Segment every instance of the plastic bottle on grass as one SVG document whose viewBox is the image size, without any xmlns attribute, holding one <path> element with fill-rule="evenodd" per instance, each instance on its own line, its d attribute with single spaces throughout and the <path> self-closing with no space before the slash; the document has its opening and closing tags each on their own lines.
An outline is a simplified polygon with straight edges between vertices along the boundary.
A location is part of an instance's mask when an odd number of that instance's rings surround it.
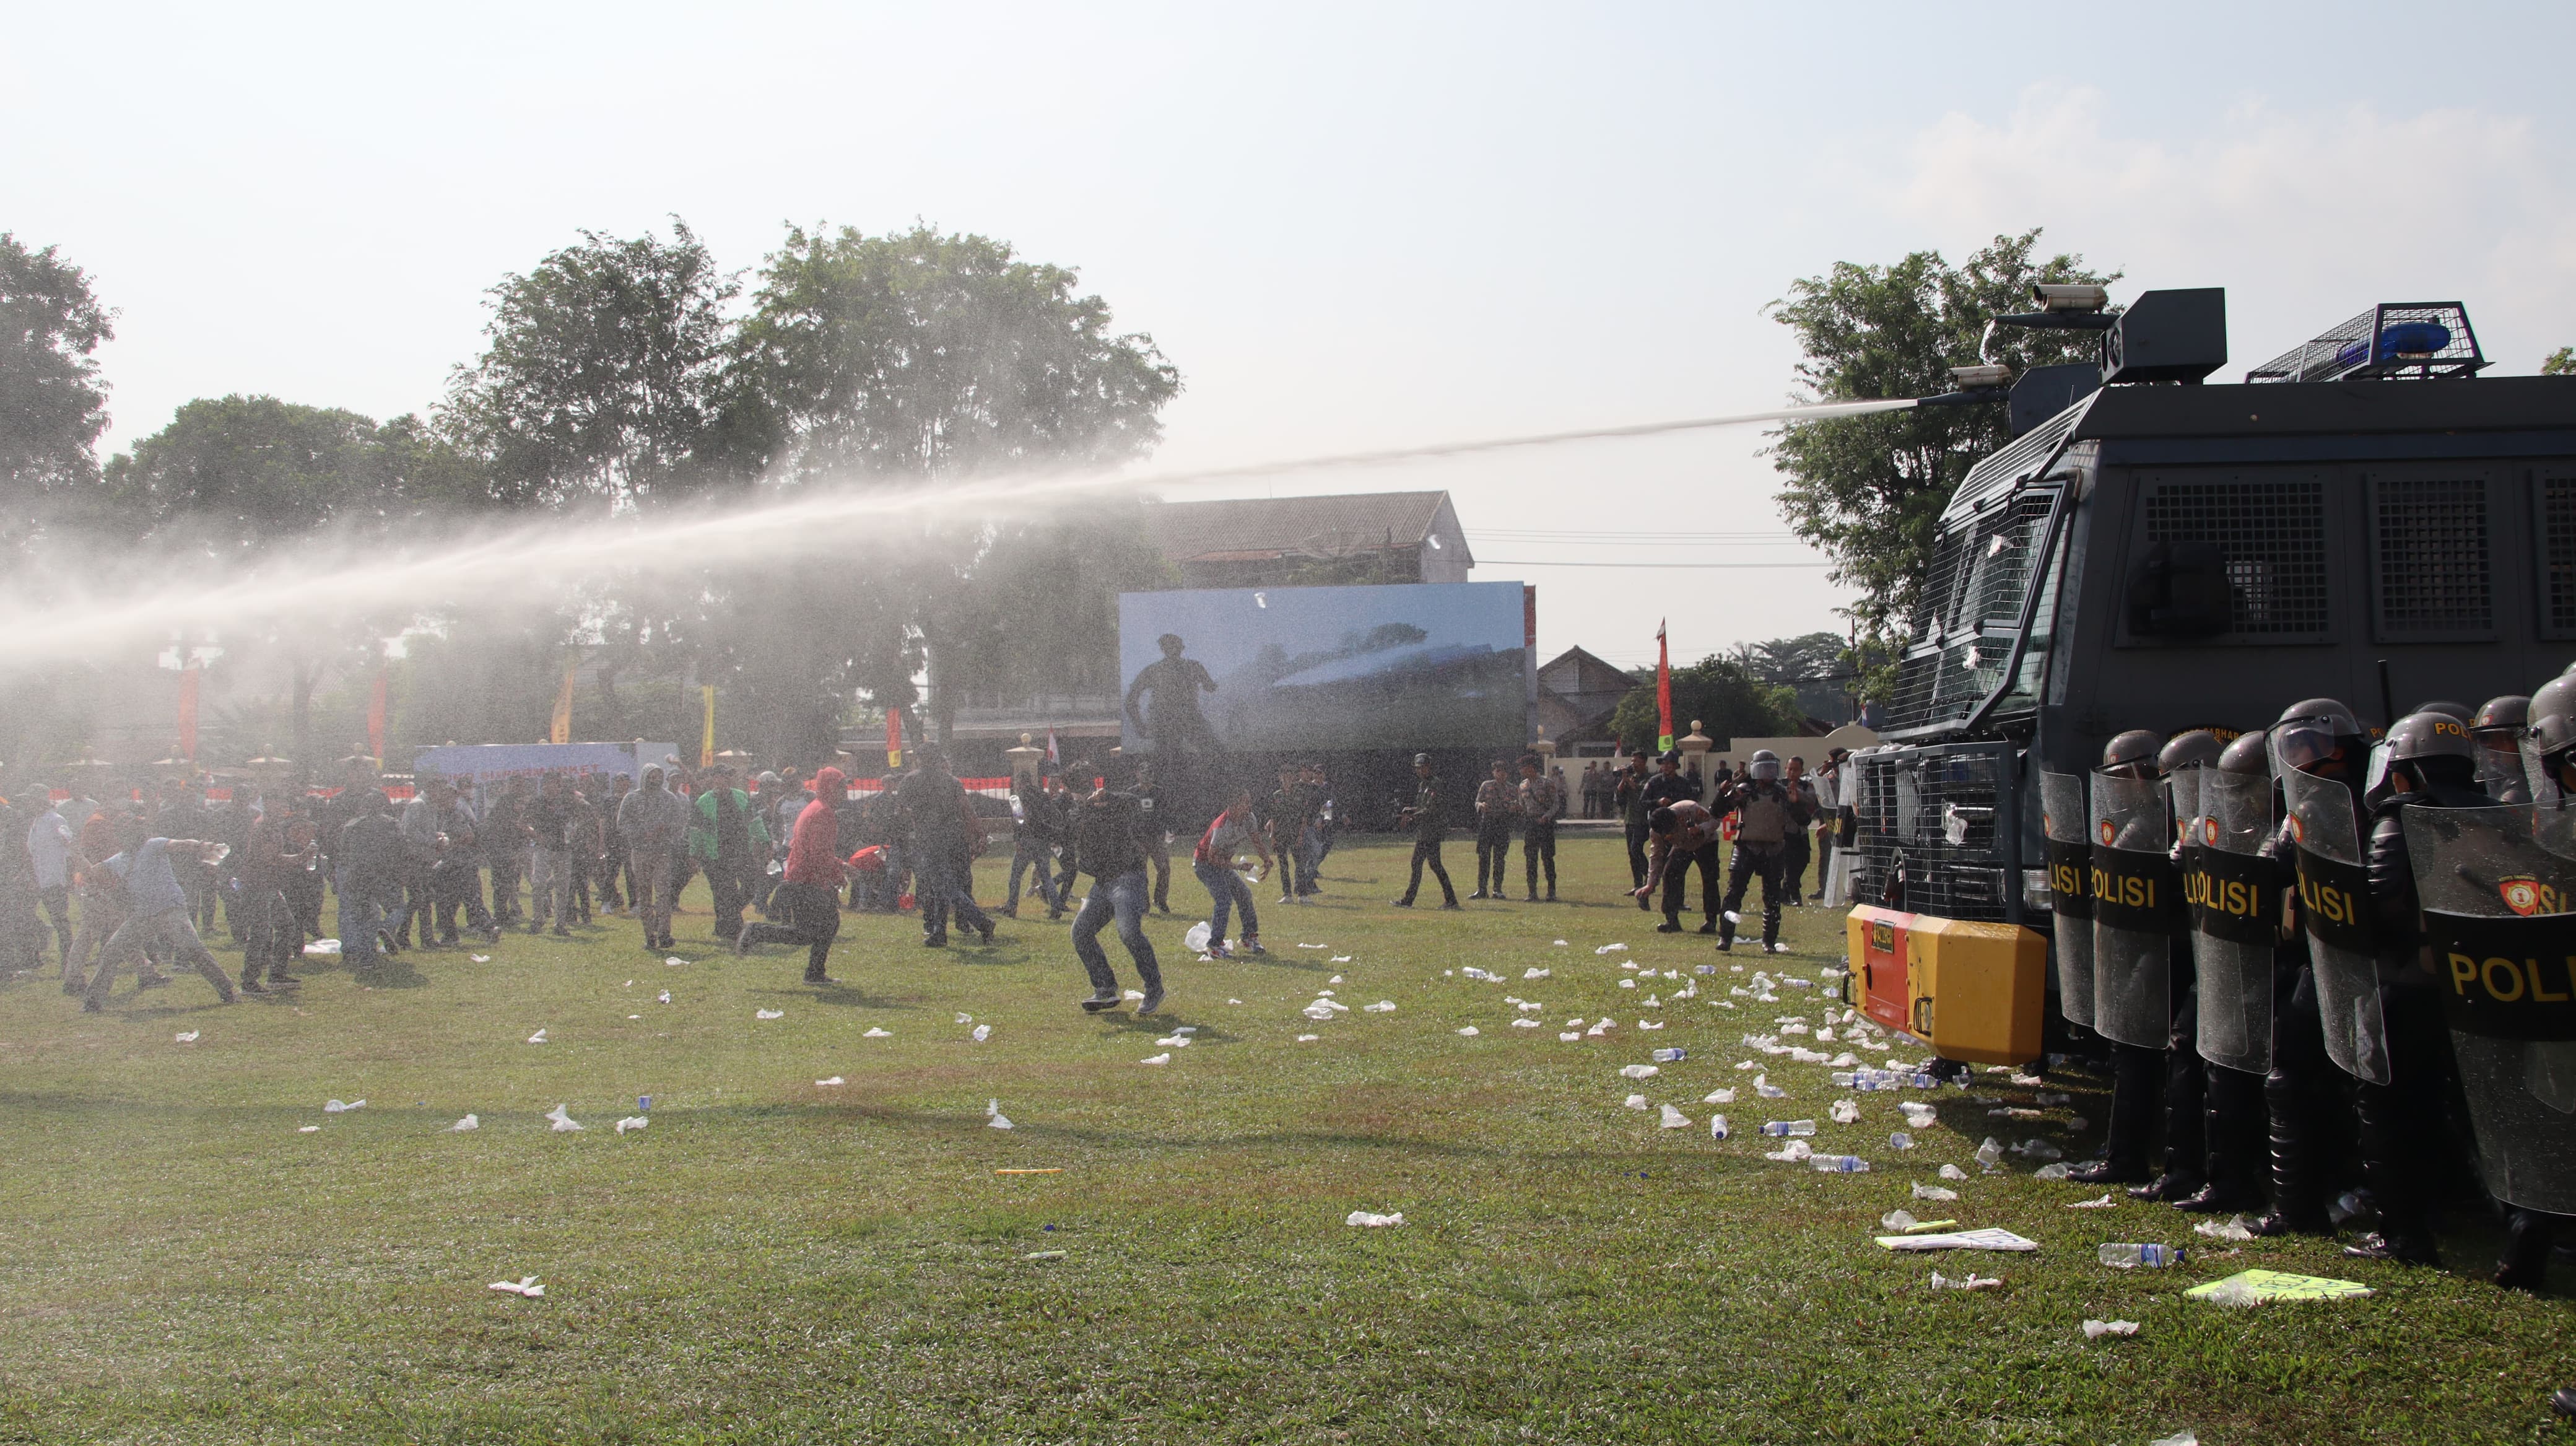
<svg viewBox="0 0 2576 1446">
<path fill-rule="evenodd" d="M 1864 1158 L 1850 1155 L 1818 1155 L 1811 1158 L 1812 1167 L 1819 1172 L 1834 1173 L 1869 1173 L 1870 1165 Z"/>
<path fill-rule="evenodd" d="M 1678 1047 L 1655 1048 L 1650 1054 L 1650 1058 L 1659 1063 L 1671 1063 L 1686 1060 L 1686 1049 Z"/>
<path fill-rule="evenodd" d="M 1808 1137 L 1816 1134 L 1816 1123 L 1812 1118 L 1789 1121 L 1767 1121 L 1762 1128 L 1762 1133 L 1767 1136 L 1782 1137 Z"/>
<path fill-rule="evenodd" d="M 2168 1268 L 2179 1264 L 2183 1257 L 2182 1249 L 2157 1243 L 2105 1243 L 2098 1248 L 2098 1258 L 2101 1264 L 2117 1268 Z"/>
</svg>

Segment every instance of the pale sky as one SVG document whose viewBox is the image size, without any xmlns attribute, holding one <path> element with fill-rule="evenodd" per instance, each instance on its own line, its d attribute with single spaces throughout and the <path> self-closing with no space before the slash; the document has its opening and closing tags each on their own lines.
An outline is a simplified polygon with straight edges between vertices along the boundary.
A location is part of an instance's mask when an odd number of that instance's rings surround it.
<svg viewBox="0 0 2576 1446">
<path fill-rule="evenodd" d="M 1794 350 L 1762 309 L 1796 277 L 1931 246 L 1957 260 L 1995 232 L 2045 225 L 2049 241 L 2146 286 L 2227 286 L 2233 359 L 2221 380 L 2380 300 L 2463 300 L 2497 374 L 2525 373 L 2576 336 L 2576 8 L 2563 5 L 1541 6 L 679 6 L 22 6 L 0 34 L 0 230 L 61 245 L 118 311 L 111 447 L 150 433 L 185 399 L 245 391 L 383 416 L 427 408 L 478 346 L 484 288 L 591 228 L 627 236 L 682 215 L 731 267 L 752 268 L 790 222 L 975 230 L 1079 271 L 1129 329 L 1150 332 L 1186 378 L 1153 471 L 1759 409 L 1789 396 Z M 1282 480 L 1276 491 L 1449 487 L 1468 530 L 1556 530 L 1554 539 L 1478 540 L 1480 556 L 1523 562 L 1813 561 L 1795 545 L 1682 537 L 1640 546 L 1587 533 L 1779 533 L 1776 479 L 1750 429 Z M 1537 582 L 1544 653 L 1579 643 L 1622 663 L 1644 660 L 1667 614 L 1677 657 L 1839 623 L 1823 572 L 1481 565 L 1476 577 Z"/>
</svg>

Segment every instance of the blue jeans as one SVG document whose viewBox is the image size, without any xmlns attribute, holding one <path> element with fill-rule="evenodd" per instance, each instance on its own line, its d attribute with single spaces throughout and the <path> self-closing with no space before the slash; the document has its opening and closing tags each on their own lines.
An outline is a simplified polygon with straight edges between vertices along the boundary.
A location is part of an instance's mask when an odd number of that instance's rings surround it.
<svg viewBox="0 0 2576 1446">
<path fill-rule="evenodd" d="M 1299 894 L 1310 895 L 1320 892 L 1315 877 L 1325 851 L 1321 826 L 1317 824 L 1302 829 L 1297 840 Z"/>
<path fill-rule="evenodd" d="M 1038 898 L 1049 906 L 1051 912 L 1060 912 L 1062 905 L 1060 890 L 1071 883 L 1069 876 L 1061 885 L 1054 880 L 1050 847 L 1042 843 L 1023 843 L 1017 847 L 1011 867 L 1006 911 L 1015 913 L 1020 899 L 1024 874 L 1033 864 L 1035 871 L 1035 891 Z"/>
<path fill-rule="evenodd" d="M 338 924 L 343 962 L 352 968 L 371 967 L 379 961 L 377 942 L 379 932 L 387 921 L 382 901 L 370 886 L 361 882 L 355 870 L 343 868 L 336 876 L 335 886 L 338 898 Z"/>
<path fill-rule="evenodd" d="M 1097 936 L 1114 917 L 1120 938 L 1133 961 L 1141 982 L 1149 992 L 1161 989 L 1158 964 L 1152 944 L 1143 931 L 1143 919 L 1150 899 L 1146 873 L 1140 868 L 1110 879 L 1096 880 L 1071 928 L 1073 947 L 1096 990 L 1106 993 L 1117 989 L 1117 980 Z"/>
<path fill-rule="evenodd" d="M 1230 913 L 1238 908 L 1242 916 L 1243 936 L 1246 940 L 1258 940 L 1259 926 L 1250 887 L 1243 875 L 1223 864 L 1201 861 L 1194 864 L 1195 873 L 1213 898 L 1213 911 L 1210 922 L 1210 942 L 1213 947 L 1226 943 Z"/>
<path fill-rule="evenodd" d="M 971 859 L 962 848 L 952 849 L 934 845 L 925 849 L 915 866 L 916 896 L 926 938 L 945 939 L 952 911 L 958 928 L 980 932 L 991 931 L 992 923 L 973 900 L 971 892 Z"/>
</svg>

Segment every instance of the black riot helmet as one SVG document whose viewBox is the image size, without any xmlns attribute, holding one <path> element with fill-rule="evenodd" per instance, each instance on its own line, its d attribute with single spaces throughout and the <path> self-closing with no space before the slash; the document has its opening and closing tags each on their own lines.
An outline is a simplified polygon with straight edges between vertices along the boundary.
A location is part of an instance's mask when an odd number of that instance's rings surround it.
<svg viewBox="0 0 2576 1446">
<path fill-rule="evenodd" d="M 2403 717 L 2429 713 L 2449 716 L 2465 724 L 2474 723 L 2475 711 L 2466 704 L 2449 700 L 2430 700 L 2418 704 Z"/>
<path fill-rule="evenodd" d="M 2224 746 L 2216 765 L 2222 772 L 2257 777 L 2269 777 L 2271 773 L 2268 732 L 2264 730 L 2256 730 L 2241 735 Z"/>
<path fill-rule="evenodd" d="M 2129 730 L 2115 736 L 2105 745 L 2099 772 L 2141 778 L 2153 777 L 2158 754 L 2162 747 L 2162 740 L 2153 732 L 2146 730 Z"/>
<path fill-rule="evenodd" d="M 2554 774 L 2564 766 L 2571 749 L 2576 749 L 2576 673 L 2555 678 L 2538 690 L 2529 700 L 2526 738 L 2529 749 L 2538 754 L 2544 767 Z"/>
<path fill-rule="evenodd" d="M 2411 713 L 2398 721 L 2386 737 L 2390 771 L 2406 776 L 2419 788 L 2435 783 L 2456 787 L 2469 787 L 2475 782 L 2478 745 L 2469 732 L 2467 721 L 2442 710 Z"/>
<path fill-rule="evenodd" d="M 2156 757 L 2156 768 L 2159 776 L 2169 776 L 2186 768 L 2207 767 L 2217 764 L 2225 747 L 2212 731 L 2205 729 L 2193 729 L 2177 735 L 2163 745 Z"/>
<path fill-rule="evenodd" d="M 2276 769 L 2305 771 L 2340 748 L 2347 750 L 2347 758 L 2356 757 L 2366 736 L 2351 710 L 2337 700 L 2318 698 L 2295 703 L 2285 710 L 2270 734 Z"/>
<path fill-rule="evenodd" d="M 1755 750 L 1746 764 L 1746 775 L 1759 782 L 1776 782 L 1782 777 L 1782 764 L 1776 753 L 1767 749 Z"/>
<path fill-rule="evenodd" d="M 2519 736 L 2528 724 L 2531 699 L 2522 695 L 2502 695 L 2488 700 L 2477 711 L 2470 724 L 2470 731 L 2483 742 L 2510 750 L 2517 746 Z"/>
</svg>

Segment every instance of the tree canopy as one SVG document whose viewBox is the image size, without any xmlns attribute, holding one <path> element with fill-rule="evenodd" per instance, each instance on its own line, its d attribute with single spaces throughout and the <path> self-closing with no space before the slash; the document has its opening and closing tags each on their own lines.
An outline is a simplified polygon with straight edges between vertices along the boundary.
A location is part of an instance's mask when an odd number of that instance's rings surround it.
<svg viewBox="0 0 2576 1446">
<path fill-rule="evenodd" d="M 61 500 L 98 477 L 95 444 L 108 423 L 106 386 L 99 378 L 95 350 L 113 336 L 113 313 L 98 302 L 85 271 L 60 257 L 57 246 L 32 249 L 8 232 L 0 232 L 0 504 L 20 526 L 47 500 Z"/>
<path fill-rule="evenodd" d="M 1713 655 L 1671 671 L 1671 694 L 1676 737 L 1688 731 L 1694 719 L 1712 739 L 1797 735 L 1803 720 L 1793 687 L 1760 681 L 1740 660 Z M 1659 735 L 1655 685 L 1651 672 L 1622 698 L 1611 720 L 1623 751 L 1654 748 Z"/>
<path fill-rule="evenodd" d="M 2542 375 L 2576 374 L 2576 346 L 2562 347 L 2545 359 L 2540 369 Z"/>
<path fill-rule="evenodd" d="M 1987 405 L 1926 408 L 1791 424 L 1777 434 L 1769 454 L 1788 481 L 1777 497 L 1792 528 L 1833 558 L 1833 578 L 1859 593 L 1849 612 L 1865 634 L 1882 638 L 1902 631 L 1933 553 L 1938 517 L 1971 465 L 2011 439 L 2004 407 Z M 1999 313 L 2029 309 L 2033 282 L 2110 282 L 2118 276 L 2090 271 L 2076 254 L 2036 258 L 2040 230 L 1997 237 L 1954 267 L 1936 251 L 1917 251 L 1888 266 L 1838 262 L 1827 274 L 1799 279 L 1770 311 L 1794 332 L 1805 357 L 1796 371 L 1806 401 L 1823 402 L 1928 396 L 1950 389 L 1948 367 L 1977 362 L 1986 322 Z M 2093 333 L 2000 330 L 1986 359 L 2020 368 L 2091 357 Z"/>
</svg>

